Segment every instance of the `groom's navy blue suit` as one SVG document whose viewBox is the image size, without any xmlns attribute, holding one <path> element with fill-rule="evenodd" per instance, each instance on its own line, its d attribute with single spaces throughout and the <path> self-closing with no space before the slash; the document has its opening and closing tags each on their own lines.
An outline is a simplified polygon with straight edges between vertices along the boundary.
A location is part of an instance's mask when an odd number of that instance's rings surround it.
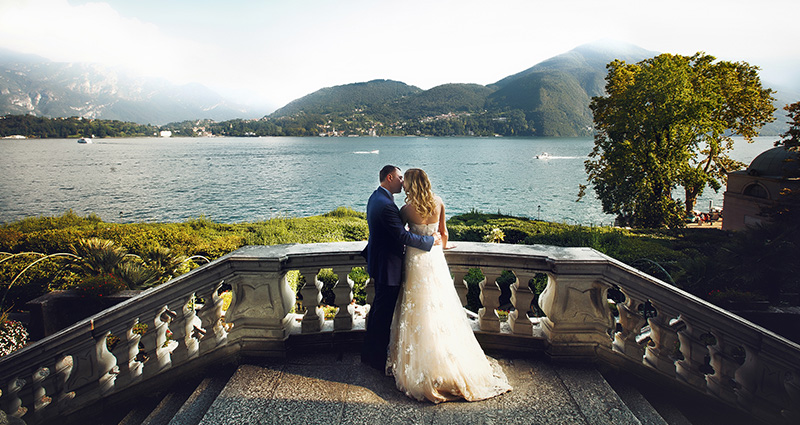
<svg viewBox="0 0 800 425">
<path fill-rule="evenodd" d="M 402 222 L 399 210 L 388 190 L 378 187 L 370 196 L 367 206 L 367 217 L 369 232 L 368 244 L 363 253 L 367 260 L 367 272 L 373 280 L 375 287 L 375 296 L 369 312 L 366 332 L 362 348 L 361 361 L 384 371 L 387 355 L 387 348 L 389 343 L 392 318 L 399 293 L 402 280 L 403 257 L 406 245 L 429 251 L 434 243 L 434 237 L 417 235 L 407 231 Z"/>
</svg>

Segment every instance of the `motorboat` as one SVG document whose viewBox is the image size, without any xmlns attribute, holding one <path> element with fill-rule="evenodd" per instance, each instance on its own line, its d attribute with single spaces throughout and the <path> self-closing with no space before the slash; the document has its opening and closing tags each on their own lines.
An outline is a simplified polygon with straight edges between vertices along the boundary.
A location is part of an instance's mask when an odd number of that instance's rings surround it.
<svg viewBox="0 0 800 425">
<path fill-rule="evenodd" d="M 90 138 L 82 137 L 76 141 L 80 144 L 90 144 L 92 143 L 92 139 Z"/>
<path fill-rule="evenodd" d="M 550 153 L 544 152 L 536 156 L 536 159 L 550 159 L 551 157 Z"/>
</svg>

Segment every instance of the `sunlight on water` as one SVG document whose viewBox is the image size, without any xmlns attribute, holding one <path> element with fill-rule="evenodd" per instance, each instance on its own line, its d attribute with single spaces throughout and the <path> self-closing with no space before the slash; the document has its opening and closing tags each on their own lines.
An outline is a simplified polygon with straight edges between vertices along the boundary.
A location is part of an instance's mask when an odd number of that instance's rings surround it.
<svg viewBox="0 0 800 425">
<path fill-rule="evenodd" d="M 583 164 L 594 145 L 592 139 L 440 138 L 393 137 L 389 138 L 227 138 L 163 139 L 97 139 L 93 145 L 79 145 L 73 140 L 0 140 L 0 172 L 5 177 L 0 193 L 0 221 L 6 222 L 30 216 L 61 214 L 70 209 L 81 215 L 95 213 L 108 222 L 179 221 L 201 216 L 220 222 L 258 221 L 278 216 L 305 216 L 321 214 L 343 205 L 364 212 L 367 198 L 378 185 L 378 170 L 385 164 L 426 169 L 433 183 L 434 189 L 446 202 L 448 216 L 472 211 L 497 212 L 559 222 L 590 224 L 611 224 L 613 217 L 606 215 L 590 190 L 581 202 L 576 202 L 579 185 L 587 183 Z M 759 153 L 771 147 L 776 138 L 761 138 L 755 144 L 737 143 L 733 157 L 747 163 Z M 698 208 L 706 209 L 709 201 L 720 207 L 723 195 L 709 190 L 698 202 Z M 544 152 L 550 153 L 548 159 L 535 159 Z M 395 196 L 397 203 L 403 203 L 403 194 Z"/>
</svg>

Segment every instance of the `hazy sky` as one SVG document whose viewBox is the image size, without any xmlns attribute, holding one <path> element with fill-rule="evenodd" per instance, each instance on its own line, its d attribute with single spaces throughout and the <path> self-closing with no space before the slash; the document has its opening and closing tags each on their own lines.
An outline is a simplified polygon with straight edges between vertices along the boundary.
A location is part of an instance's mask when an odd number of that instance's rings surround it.
<svg viewBox="0 0 800 425">
<path fill-rule="evenodd" d="M 235 100 L 279 106 L 323 87 L 382 78 L 397 80 L 426 89 L 445 83 L 489 84 L 586 43 L 606 38 L 631 43 L 649 50 L 690 55 L 700 50 L 724 60 L 744 61 L 762 67 L 761 79 L 800 88 L 800 44 L 794 39 L 800 12 L 800 0 L 675 0 L 671 1 L 625 0 L 442 0 L 337 0 L 0 0 L 0 47 L 41 56 L 58 61 L 85 61 L 127 66 L 146 74 L 166 77 L 175 82 L 199 82 Z"/>
</svg>

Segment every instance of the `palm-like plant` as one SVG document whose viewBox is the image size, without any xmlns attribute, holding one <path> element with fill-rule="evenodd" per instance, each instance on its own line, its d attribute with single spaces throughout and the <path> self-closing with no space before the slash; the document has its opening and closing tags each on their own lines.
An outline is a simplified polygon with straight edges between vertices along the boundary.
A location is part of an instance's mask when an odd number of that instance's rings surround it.
<svg viewBox="0 0 800 425">
<path fill-rule="evenodd" d="M 153 286 L 159 282 L 160 275 L 159 271 L 152 268 L 145 264 L 141 264 L 134 261 L 126 261 L 118 265 L 116 271 L 116 275 L 131 289 L 141 289 Z"/>
<path fill-rule="evenodd" d="M 80 239 L 77 244 L 71 246 L 72 253 L 81 258 L 75 262 L 72 267 L 74 271 L 90 276 L 95 276 L 105 274 L 115 274 L 119 266 L 130 258 L 125 248 L 115 245 L 114 241 L 96 238 Z"/>
<path fill-rule="evenodd" d="M 143 254 L 143 259 L 148 265 L 148 266 L 159 274 L 159 280 L 166 281 L 172 278 L 176 271 L 186 259 L 186 257 L 181 255 L 176 254 L 168 248 L 159 246 L 151 249 Z"/>
</svg>

